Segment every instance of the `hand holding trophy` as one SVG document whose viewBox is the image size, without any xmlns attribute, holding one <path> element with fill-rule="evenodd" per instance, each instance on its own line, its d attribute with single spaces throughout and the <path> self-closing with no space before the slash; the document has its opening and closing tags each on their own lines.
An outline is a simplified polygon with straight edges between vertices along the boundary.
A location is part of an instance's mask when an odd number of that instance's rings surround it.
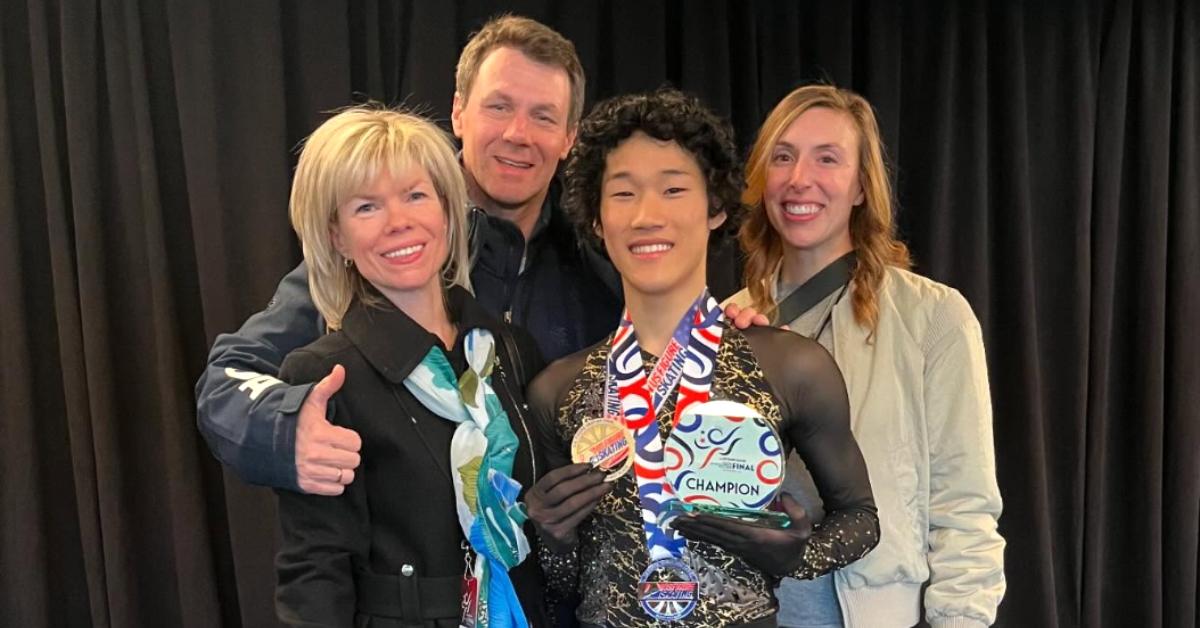
<svg viewBox="0 0 1200 628">
<path fill-rule="evenodd" d="M 781 441 L 771 424 L 757 412 L 744 404 L 728 401 L 713 401 L 691 406 L 685 411 L 664 445 L 665 478 L 677 497 L 664 512 L 663 519 L 690 540 L 709 542 L 743 558 L 770 573 L 782 576 L 798 564 L 811 531 L 811 525 L 804 509 L 788 495 L 780 493 L 784 471 L 784 459 Z M 778 500 L 785 512 L 767 509 Z"/>
</svg>

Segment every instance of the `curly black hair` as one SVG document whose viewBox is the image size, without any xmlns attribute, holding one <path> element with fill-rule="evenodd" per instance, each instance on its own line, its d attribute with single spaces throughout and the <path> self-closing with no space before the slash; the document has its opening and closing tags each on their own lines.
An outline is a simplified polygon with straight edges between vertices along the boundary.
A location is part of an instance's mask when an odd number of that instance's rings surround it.
<svg viewBox="0 0 1200 628">
<path fill-rule="evenodd" d="M 742 213 L 741 194 L 744 183 L 731 127 L 694 97 L 672 88 L 661 88 L 653 92 L 613 97 L 597 104 L 581 122 L 575 144 L 568 158 L 565 170 L 565 188 L 562 199 L 563 205 L 581 238 L 594 244 L 599 244 L 594 227 L 599 222 L 600 190 L 608 153 L 638 130 L 661 141 L 674 141 L 695 158 L 705 178 L 709 200 L 709 217 L 725 212 L 727 219 L 715 235 L 722 236 L 732 232 Z"/>
</svg>

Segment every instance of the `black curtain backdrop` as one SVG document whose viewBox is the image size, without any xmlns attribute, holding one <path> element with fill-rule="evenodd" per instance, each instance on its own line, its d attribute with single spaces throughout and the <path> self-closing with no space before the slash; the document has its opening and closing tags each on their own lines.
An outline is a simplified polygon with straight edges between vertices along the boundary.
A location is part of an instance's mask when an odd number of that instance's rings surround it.
<svg viewBox="0 0 1200 628">
<path fill-rule="evenodd" d="M 457 51 L 486 17 L 505 9 L 546 21 L 575 42 L 587 72 L 589 101 L 669 83 L 697 93 L 733 122 L 743 149 L 772 104 L 801 81 L 826 80 L 861 91 L 875 104 L 896 171 L 902 231 L 914 249 L 919 271 L 962 289 L 982 321 L 990 364 L 1009 589 L 997 625 L 1009 627 L 1196 627 L 1200 522 L 1200 348 L 1193 327 L 1200 318 L 1200 13 L 1194 1 L 962 2 L 584 2 L 380 1 L 6 0 L 0 4 L 0 541 L 0 624 L 7 626 L 272 626 L 274 497 L 224 474 L 195 430 L 193 388 L 212 338 L 261 308 L 300 255 L 285 214 L 295 147 L 333 108 L 368 98 L 417 106 L 444 121 L 448 116 Z"/>
</svg>

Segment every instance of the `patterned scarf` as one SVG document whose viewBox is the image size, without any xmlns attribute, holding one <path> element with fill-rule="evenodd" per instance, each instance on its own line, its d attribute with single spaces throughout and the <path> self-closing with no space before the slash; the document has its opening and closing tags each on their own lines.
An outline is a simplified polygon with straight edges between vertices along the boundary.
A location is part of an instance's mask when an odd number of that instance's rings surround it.
<svg viewBox="0 0 1200 628">
<path fill-rule="evenodd" d="M 529 555 L 530 547 L 522 528 L 527 517 L 516 501 L 522 485 L 510 477 L 518 442 L 507 415 L 491 385 L 491 375 L 496 362 L 496 351 L 493 336 L 488 330 L 476 328 L 467 333 L 464 344 L 468 367 L 456 381 L 452 367 L 440 347 L 434 345 L 404 382 L 407 389 L 432 413 L 458 424 L 452 439 L 450 461 L 460 526 L 476 554 L 474 573 L 479 585 L 479 610 L 476 625 L 481 628 L 525 628 L 528 623 L 507 572 Z"/>
</svg>

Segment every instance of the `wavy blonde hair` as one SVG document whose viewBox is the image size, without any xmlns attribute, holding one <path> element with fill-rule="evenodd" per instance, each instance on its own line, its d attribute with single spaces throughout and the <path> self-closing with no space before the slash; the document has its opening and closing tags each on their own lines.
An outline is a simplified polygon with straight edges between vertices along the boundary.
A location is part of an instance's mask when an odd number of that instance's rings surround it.
<svg viewBox="0 0 1200 628">
<path fill-rule="evenodd" d="M 290 200 L 290 219 L 301 243 L 308 270 L 309 288 L 317 309 L 331 330 L 340 329 L 343 317 L 355 295 L 370 303 L 376 302 L 356 266 L 347 266 L 343 257 L 334 247 L 332 234 L 336 224 L 338 207 L 370 184 L 383 169 L 395 176 L 416 167 L 423 168 L 429 175 L 446 214 L 448 229 L 447 257 L 441 268 L 443 290 L 455 284 L 471 290 L 468 239 L 467 192 L 462 172 L 449 136 L 432 122 L 416 114 L 377 106 L 357 106 L 342 110 L 320 126 L 304 142 L 294 177 Z"/>
<path fill-rule="evenodd" d="M 864 194 L 864 202 L 852 208 L 849 223 L 851 241 L 857 256 L 857 264 L 852 279 L 854 288 L 852 302 L 856 322 L 874 334 L 878 321 L 877 293 L 887 265 L 908 270 L 911 266 L 911 259 L 907 246 L 897 238 L 893 215 L 893 197 L 882 141 L 874 112 L 868 101 L 854 92 L 828 85 L 810 85 L 795 89 L 776 105 L 761 127 L 746 164 L 746 187 L 742 198 L 749 211 L 737 238 L 746 257 L 744 277 L 754 307 L 764 313 L 771 313 L 777 306 L 771 295 L 771 284 L 782 263 L 785 243 L 770 222 L 763 201 L 772 151 L 788 127 L 803 113 L 814 108 L 824 108 L 846 114 L 853 123 L 859 138 L 859 178 Z"/>
</svg>

